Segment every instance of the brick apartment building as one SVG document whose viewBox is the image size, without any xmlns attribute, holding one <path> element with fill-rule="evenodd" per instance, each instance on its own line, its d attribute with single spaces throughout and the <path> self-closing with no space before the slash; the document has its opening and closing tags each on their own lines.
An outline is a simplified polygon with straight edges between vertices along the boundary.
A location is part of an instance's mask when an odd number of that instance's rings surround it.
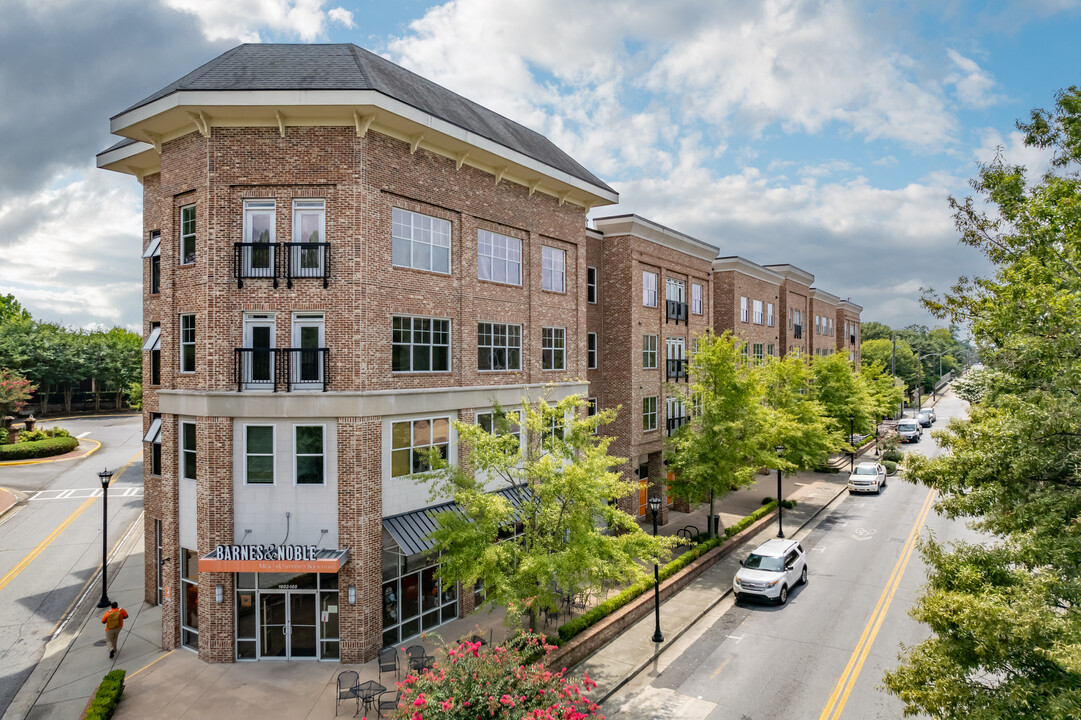
<svg viewBox="0 0 1081 720">
<path fill-rule="evenodd" d="M 634 516 L 645 515 L 649 496 L 662 497 L 662 522 L 667 519 L 666 473 L 663 460 L 664 439 L 690 419 L 690 409 L 666 393 L 667 383 L 687 382 L 687 359 L 693 350 L 694 338 L 714 325 L 712 262 L 719 250 L 714 246 L 632 214 L 597 218 L 587 240 L 587 263 L 597 275 L 597 294 L 588 298 L 590 346 L 597 345 L 599 351 L 589 370 L 590 396 L 600 408 L 622 408 L 615 421 L 602 430 L 616 437 L 609 449 L 613 455 L 627 459 L 624 476 L 639 481 L 639 492 L 621 500 L 621 508 Z"/>
<path fill-rule="evenodd" d="M 842 331 L 837 340 L 837 351 L 847 353 L 849 360 L 858 366 L 861 361 L 861 323 L 860 318 L 863 308 L 849 299 L 838 302 L 836 318 L 837 327 Z"/>
<path fill-rule="evenodd" d="M 648 493 L 664 494 L 663 438 L 690 414 L 665 398 L 665 382 L 681 382 L 694 336 L 709 327 L 734 329 L 764 355 L 810 350 L 811 275 L 790 265 L 761 267 L 740 258 L 716 259 L 718 248 L 636 216 L 606 217 L 585 228 L 589 210 L 618 202 L 617 193 L 542 136 L 354 45 L 255 45 L 237 47 L 111 118 L 111 130 L 124 139 L 98 156 L 98 167 L 137 176 L 144 190 L 144 471 L 146 522 L 146 601 L 162 605 L 162 646 L 190 648 L 208 662 L 303 658 L 357 662 L 474 609 L 473 589 L 439 586 L 427 535 L 443 502 L 406 476 L 424 469 L 421 451 L 434 446 L 453 461 L 458 451 L 452 422 L 491 423 L 491 408 L 578 394 L 624 410 L 608 431 L 619 436 L 612 453 L 628 458 L 625 474 L 652 479 L 624 508 L 641 515 Z M 843 300 L 836 305 L 837 349 L 858 336 L 859 306 Z M 747 321 L 741 319 L 740 296 L 748 298 Z"/>
<path fill-rule="evenodd" d="M 145 466 L 147 538 L 146 599 L 163 605 L 163 645 L 193 648 L 208 662 L 269 658 L 371 659 L 377 650 L 473 610 L 473 593 L 439 586 L 428 548 L 428 489 L 405 476 L 422 468 L 421 450 L 435 446 L 452 459 L 457 455 L 452 420 L 482 423 L 495 403 L 512 408 L 525 400 L 587 393 L 586 214 L 591 207 L 615 203 L 618 194 L 540 135 L 353 45 L 241 45 L 112 118 L 111 130 L 125 139 L 99 155 L 99 167 L 137 175 L 144 188 Z"/>
<path fill-rule="evenodd" d="M 809 298 L 811 306 L 810 314 L 813 318 L 813 328 L 812 333 L 809 337 L 810 343 L 810 352 L 816 356 L 824 356 L 834 354 L 837 350 L 837 343 L 836 328 L 840 299 L 836 296 L 817 288 L 811 288 L 809 292 Z"/>
</svg>

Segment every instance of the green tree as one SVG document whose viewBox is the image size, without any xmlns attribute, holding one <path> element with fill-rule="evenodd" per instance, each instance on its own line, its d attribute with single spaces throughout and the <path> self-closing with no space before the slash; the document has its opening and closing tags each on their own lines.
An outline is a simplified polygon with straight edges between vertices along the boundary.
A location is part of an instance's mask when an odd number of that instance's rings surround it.
<svg viewBox="0 0 1081 720">
<path fill-rule="evenodd" d="M 861 344 L 861 363 L 866 366 L 880 366 L 888 371 L 893 367 L 896 375 L 904 381 L 907 388 L 911 389 L 915 387 L 919 374 L 917 359 L 915 354 L 906 340 L 898 340 L 895 358 L 893 344 L 890 339 L 882 339 L 864 340 Z"/>
<path fill-rule="evenodd" d="M 0 367 L 0 417 L 10 416 L 22 408 L 35 388 L 28 380 L 17 373 L 8 369 Z"/>
<path fill-rule="evenodd" d="M 634 582 L 646 576 L 646 566 L 659 561 L 675 544 L 672 538 L 654 538 L 642 531 L 635 519 L 618 508 L 615 502 L 636 489 L 611 468 L 624 461 L 607 455 L 612 437 L 594 434 L 597 427 L 616 417 L 610 409 L 585 418 L 585 401 L 574 395 L 551 405 L 542 400 L 535 405 L 523 401 L 522 416 L 497 409 L 491 433 L 481 426 L 454 422 L 462 464 L 452 467 L 436 452 L 428 456 L 434 472 L 421 475 L 436 496 L 452 497 L 462 512 L 441 512 L 431 539 L 441 556 L 440 581 L 470 587 L 482 580 L 488 605 L 528 607 L 531 626 L 536 629 L 541 608 L 557 608 L 556 588 L 573 593 L 596 591 L 606 583 Z M 489 490 L 509 489 L 515 502 Z M 498 541 L 517 527 L 519 534 L 514 540 Z M 517 619 L 508 613 L 508 624 Z"/>
<path fill-rule="evenodd" d="M 890 340 L 893 335 L 893 330 L 888 326 L 880 322 L 874 321 L 868 321 L 862 323 L 860 328 L 863 341 L 883 339 Z"/>
<path fill-rule="evenodd" d="M 757 367 L 756 372 L 763 391 L 767 412 L 767 448 L 774 448 L 780 444 L 785 447 L 781 467 L 788 472 L 820 467 L 832 453 L 839 451 L 845 446 L 841 428 L 835 420 L 826 415 L 824 409 L 811 392 L 813 377 L 811 369 L 803 359 L 790 355 Z M 770 466 L 776 467 L 776 460 Z"/>
<path fill-rule="evenodd" d="M 875 420 L 896 416 L 904 396 L 903 386 L 896 384 L 894 378 L 885 368 L 878 364 L 869 365 L 863 362 L 859 370 L 859 379 L 871 401 L 872 412 Z"/>
<path fill-rule="evenodd" d="M 836 421 L 847 437 L 850 427 L 857 433 L 865 433 L 873 431 L 874 413 L 874 406 L 866 388 L 860 381 L 851 364 L 843 354 L 814 357 L 811 365 L 814 377 L 814 397 L 821 405 L 826 415 Z"/>
<path fill-rule="evenodd" d="M 1081 718 L 1081 404 L 1076 400 L 1081 374 L 1081 89 L 1072 87 L 1058 95 L 1054 111 L 1035 110 L 1028 123 L 1019 123 L 1027 146 L 1053 150 L 1053 168 L 1036 181 L 1000 157 L 982 167 L 972 184 L 981 199 L 950 200 L 962 242 L 985 253 L 995 270 L 993 278 L 961 279 L 947 294 L 925 296 L 925 305 L 936 314 L 969 326 L 985 363 L 995 374 L 966 420 L 953 422 L 937 437 L 947 452 L 933 460 L 906 454 L 907 474 L 939 491 L 938 509 L 949 517 L 970 519 L 970 526 L 987 534 L 977 542 L 959 541 L 948 547 L 930 539 L 920 548 L 929 570 L 928 584 L 911 613 L 933 633 L 929 639 L 904 651 L 900 666 L 885 676 L 886 686 L 906 703 L 906 713 L 971 720 Z"/>
<path fill-rule="evenodd" d="M 104 359 L 101 376 L 107 386 L 114 393 L 115 408 L 120 410 L 123 398 L 132 383 L 141 380 L 141 347 L 142 341 L 139 335 L 119 327 L 115 327 L 104 333 L 103 337 L 104 347 Z"/>
<path fill-rule="evenodd" d="M 758 467 L 776 467 L 776 457 L 769 439 L 768 414 L 764 405 L 764 390 L 755 371 L 742 357 L 743 342 L 727 331 L 719 337 L 709 331 L 698 339 L 698 349 L 689 360 L 689 373 L 694 382 L 688 386 L 671 388 L 687 407 L 695 408 L 691 423 L 681 428 L 666 441 L 667 466 L 676 476 L 670 486 L 672 495 L 696 502 L 709 495 L 711 518 L 715 501 L 732 491 L 754 483 Z"/>
<path fill-rule="evenodd" d="M 31 317 L 29 312 L 25 310 L 11 293 L 6 295 L 0 295 L 0 326 L 9 320 L 18 319 L 22 319 L 29 320 Z"/>
</svg>

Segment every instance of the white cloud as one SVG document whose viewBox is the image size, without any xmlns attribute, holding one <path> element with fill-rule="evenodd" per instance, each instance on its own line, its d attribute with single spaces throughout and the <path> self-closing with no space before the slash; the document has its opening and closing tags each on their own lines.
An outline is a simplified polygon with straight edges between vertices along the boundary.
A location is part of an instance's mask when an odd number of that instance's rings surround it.
<svg viewBox="0 0 1081 720">
<path fill-rule="evenodd" d="M 243 42 L 259 42 L 263 40 L 261 30 L 278 36 L 310 42 L 324 36 L 328 14 L 322 7 L 326 0 L 231 0 L 227 2 L 220 0 L 163 0 L 171 8 L 193 14 L 198 18 L 204 34 L 208 40 L 235 40 Z M 342 11 L 330 19 L 340 22 L 341 13 L 348 15 L 351 24 L 351 14 L 338 7 L 329 12 Z"/>
<path fill-rule="evenodd" d="M 347 28 L 351 29 L 355 28 L 355 24 L 352 12 L 349 11 L 341 7 L 336 7 L 329 10 L 327 14 L 330 20 Z"/>
<path fill-rule="evenodd" d="M 995 82 L 992 76 L 981 68 L 976 62 L 962 55 L 954 49 L 948 49 L 947 54 L 958 70 L 946 77 L 946 83 L 954 85 L 957 96 L 965 106 L 976 108 L 984 108 L 1002 101 L 1003 97 L 993 92 Z"/>
<path fill-rule="evenodd" d="M 84 167 L 73 182 L 69 173 L 60 174 L 51 186 L 23 195 L 7 196 L 0 204 L 0 237 L 4 238 L 3 262 L 0 266 L 0 294 L 13 293 L 34 316 L 77 326 L 103 321 L 139 328 L 142 311 L 141 297 L 140 230 L 142 226 L 141 194 L 138 185 L 131 178 Z"/>
</svg>

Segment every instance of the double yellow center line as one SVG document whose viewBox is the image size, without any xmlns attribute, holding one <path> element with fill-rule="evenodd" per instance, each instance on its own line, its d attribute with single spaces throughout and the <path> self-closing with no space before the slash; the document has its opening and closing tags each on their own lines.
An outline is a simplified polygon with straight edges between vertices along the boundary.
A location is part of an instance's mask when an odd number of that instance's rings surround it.
<svg viewBox="0 0 1081 720">
<path fill-rule="evenodd" d="M 94 503 L 97 497 L 89 497 L 25 557 L 0 579 L 0 591 L 12 581 L 35 559 L 76 519 L 88 508 Z M 116 482 L 134 461 L 142 456 L 141 450 L 122 467 L 112 478 L 110 485 Z"/>
<path fill-rule="evenodd" d="M 840 716 L 862 668 L 897 590 L 908 562 L 915 548 L 918 537 L 928 514 L 933 506 L 933 502 L 936 491 L 932 489 L 928 493 L 919 514 L 902 550 L 901 554 L 866 626 L 841 676 L 818 720 L 837 720 Z"/>
</svg>

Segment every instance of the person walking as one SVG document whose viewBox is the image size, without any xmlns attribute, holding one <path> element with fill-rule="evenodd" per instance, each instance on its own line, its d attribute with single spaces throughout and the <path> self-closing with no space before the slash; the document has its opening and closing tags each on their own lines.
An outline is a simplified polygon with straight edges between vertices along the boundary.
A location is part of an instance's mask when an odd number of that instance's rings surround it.
<svg viewBox="0 0 1081 720">
<path fill-rule="evenodd" d="M 110 609 L 106 611 L 102 618 L 102 622 L 105 626 L 106 640 L 109 651 L 110 660 L 115 657 L 117 650 L 117 639 L 122 628 L 124 619 L 128 618 L 128 614 L 125 609 L 119 607 L 118 602 L 113 601 Z"/>
</svg>

